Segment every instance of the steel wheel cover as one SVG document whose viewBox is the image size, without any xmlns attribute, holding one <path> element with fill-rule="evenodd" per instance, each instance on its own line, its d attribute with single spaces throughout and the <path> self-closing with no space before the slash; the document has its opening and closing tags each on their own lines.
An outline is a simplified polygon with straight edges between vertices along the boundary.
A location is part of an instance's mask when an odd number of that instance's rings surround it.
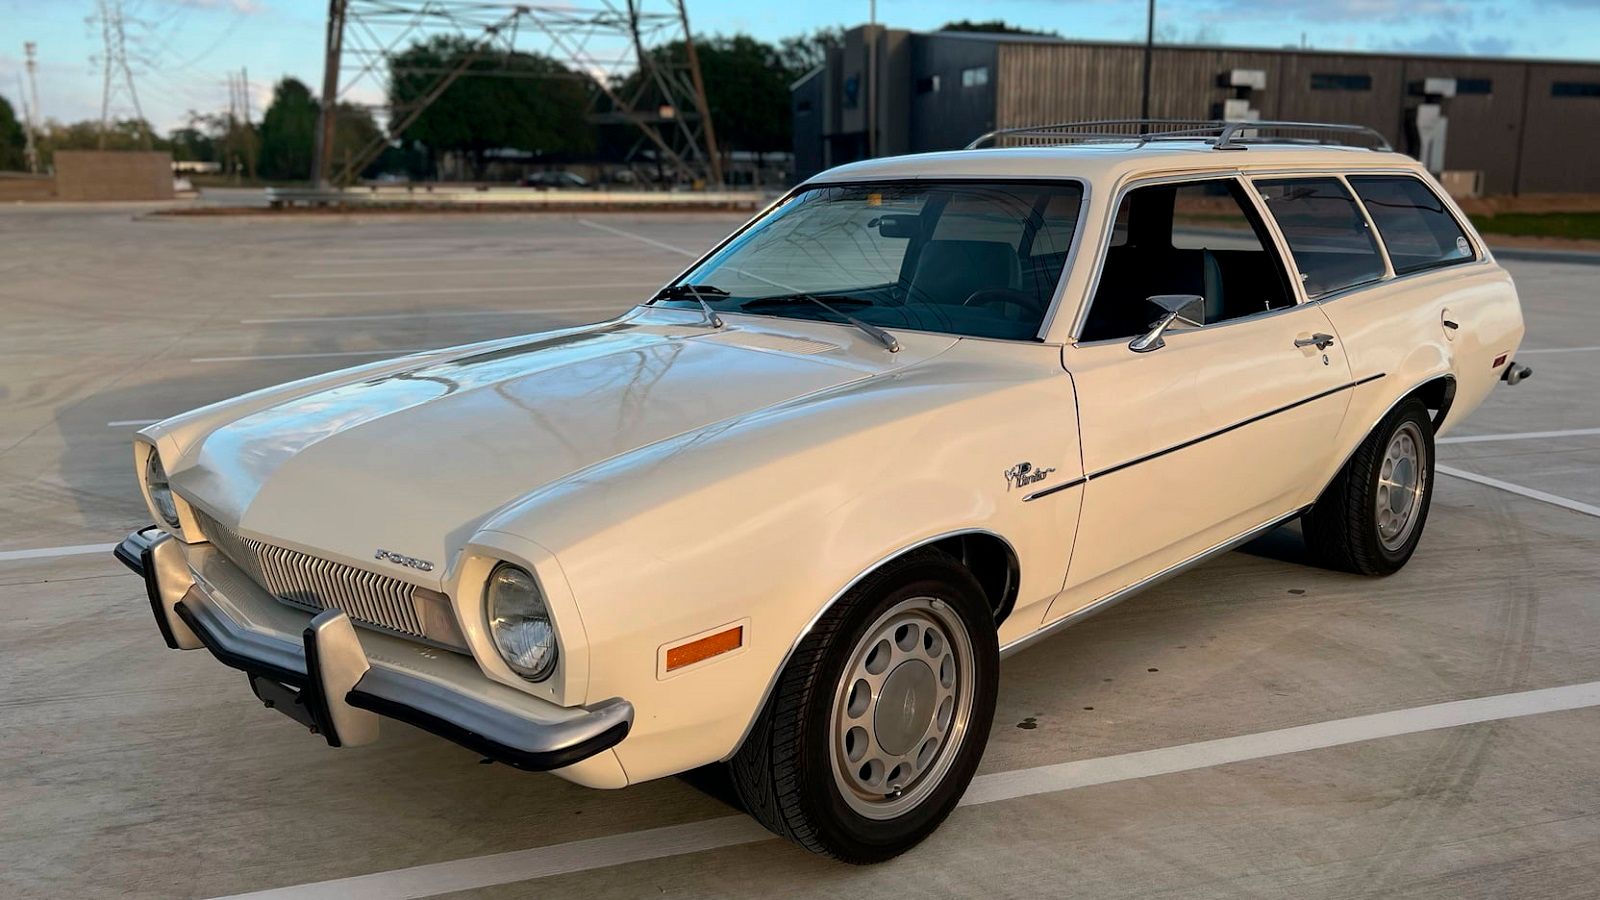
<svg viewBox="0 0 1600 900">
<path fill-rule="evenodd" d="M 919 597 L 900 602 L 876 618 L 853 649 L 836 689 L 829 720 L 830 761 L 836 785 L 850 808 L 864 817 L 882 820 L 902 815 L 918 806 L 937 788 L 950 768 L 964 740 L 974 698 L 975 656 L 968 631 L 954 610 L 937 598 Z"/>
<path fill-rule="evenodd" d="M 1427 478 L 1427 452 L 1420 429 L 1413 421 L 1402 424 L 1391 437 L 1382 460 L 1374 501 L 1375 518 L 1380 542 L 1388 551 L 1396 551 L 1406 543 L 1414 531 L 1418 520 Z"/>
</svg>

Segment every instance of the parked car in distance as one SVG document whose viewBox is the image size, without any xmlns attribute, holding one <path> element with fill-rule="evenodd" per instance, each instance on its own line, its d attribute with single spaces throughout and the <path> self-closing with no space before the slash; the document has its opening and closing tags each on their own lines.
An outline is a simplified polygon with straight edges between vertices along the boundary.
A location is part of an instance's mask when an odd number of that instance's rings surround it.
<svg viewBox="0 0 1600 900">
<path fill-rule="evenodd" d="M 380 719 L 394 717 L 460 743 L 475 753 L 593 787 L 617 788 L 722 762 L 750 813 L 776 834 L 851 863 L 878 861 L 927 837 L 952 810 L 973 777 L 992 725 L 1000 659 L 1172 575 L 1298 517 L 1318 562 L 1368 576 L 1398 571 L 1416 550 L 1429 513 L 1436 441 L 1482 402 L 1497 381 L 1524 379 L 1514 356 L 1524 331 L 1512 280 L 1438 184 L 1413 160 L 1382 148 L 1306 143 L 1307 125 L 1005 132 L 998 143 L 1037 143 L 850 163 L 807 180 L 705 255 L 646 302 L 611 321 L 364 364 L 187 412 L 139 433 L 133 458 L 155 525 L 128 536 L 116 554 L 143 576 L 158 628 L 169 647 L 205 649 L 246 674 L 254 694 L 339 747 L 375 740 Z M 1309 127 L 1324 142 L 1362 137 L 1347 127 Z"/>
<path fill-rule="evenodd" d="M 558 170 L 529 173 L 519 180 L 519 186 L 528 187 L 555 188 L 586 188 L 590 186 L 589 180 L 573 172 Z"/>
</svg>

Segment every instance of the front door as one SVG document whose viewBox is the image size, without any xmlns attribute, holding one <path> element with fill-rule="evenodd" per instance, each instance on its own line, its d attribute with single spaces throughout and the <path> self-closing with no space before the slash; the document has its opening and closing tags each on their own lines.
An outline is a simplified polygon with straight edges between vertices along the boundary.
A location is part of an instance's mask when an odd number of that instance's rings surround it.
<svg viewBox="0 0 1600 900">
<path fill-rule="evenodd" d="M 1305 505 L 1318 477 L 1333 463 L 1334 444 L 1349 401 L 1352 377 L 1340 342 L 1325 313 L 1315 304 L 1302 304 L 1256 206 L 1239 181 L 1223 179 L 1142 186 L 1123 196 L 1112 242 L 1078 341 L 1063 350 L 1077 392 L 1086 482 L 1079 528 L 1064 590 L 1046 616 L 1053 621 Z M 1146 298 L 1161 294 L 1195 294 L 1205 299 L 1204 325 L 1168 330 L 1159 348 L 1137 353 L 1129 343 L 1159 315 Z"/>
</svg>

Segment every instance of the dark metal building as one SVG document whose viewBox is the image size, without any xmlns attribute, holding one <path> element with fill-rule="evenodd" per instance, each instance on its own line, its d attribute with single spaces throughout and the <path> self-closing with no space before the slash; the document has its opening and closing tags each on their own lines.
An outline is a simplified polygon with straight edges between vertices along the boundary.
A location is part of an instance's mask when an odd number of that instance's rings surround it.
<svg viewBox="0 0 1600 900">
<path fill-rule="evenodd" d="M 1153 56 L 1150 116 L 1167 118 L 1233 118 L 1244 106 L 1260 119 L 1356 123 L 1378 129 L 1396 148 L 1409 149 L 1408 122 L 1419 104 L 1438 101 L 1449 122 L 1443 170 L 1462 174 L 1452 184 L 1476 183 L 1485 194 L 1600 192 L 1600 170 L 1588 145 L 1600 134 L 1600 63 L 1189 46 L 1157 46 Z M 1143 49 L 1140 44 L 1092 43 L 1006 34 L 924 33 L 865 26 L 847 32 L 843 46 L 829 54 L 827 62 L 792 85 L 796 174 L 800 179 L 828 167 L 866 157 L 873 143 L 879 156 L 957 148 L 989 129 L 1078 120 L 1126 118 L 1139 115 Z M 1454 95 L 1441 99 L 1423 95 L 1430 78 L 1454 80 Z M 877 91 L 868 76 L 869 41 L 876 40 Z M 869 107 L 877 128 L 869 134 Z"/>
</svg>

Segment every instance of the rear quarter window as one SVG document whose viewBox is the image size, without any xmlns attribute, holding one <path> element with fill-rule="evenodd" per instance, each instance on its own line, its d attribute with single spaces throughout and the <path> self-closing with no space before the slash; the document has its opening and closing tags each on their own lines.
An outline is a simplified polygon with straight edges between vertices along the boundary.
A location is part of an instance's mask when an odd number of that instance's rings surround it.
<svg viewBox="0 0 1600 900">
<path fill-rule="evenodd" d="M 1339 179 L 1330 177 L 1300 177 L 1253 181 L 1290 247 L 1295 267 L 1309 297 L 1314 298 L 1380 279 L 1385 270 L 1377 244 L 1357 203 Z"/>
<path fill-rule="evenodd" d="M 1476 258 L 1471 243 L 1440 197 L 1419 179 L 1407 176 L 1352 176 L 1347 179 L 1365 207 L 1388 251 L 1393 267 L 1398 275 L 1471 261 Z"/>
</svg>

